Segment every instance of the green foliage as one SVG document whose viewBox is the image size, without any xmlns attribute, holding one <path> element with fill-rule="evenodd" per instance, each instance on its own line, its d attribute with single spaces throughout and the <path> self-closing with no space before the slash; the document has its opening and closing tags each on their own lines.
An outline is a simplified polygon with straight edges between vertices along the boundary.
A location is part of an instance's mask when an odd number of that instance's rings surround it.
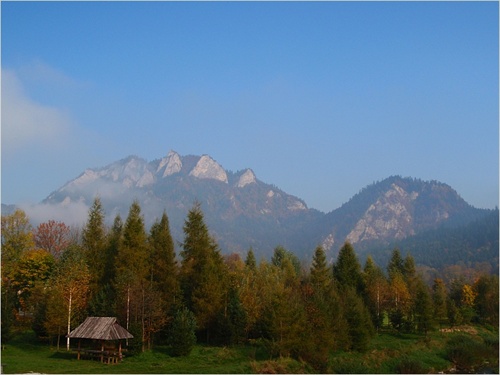
<svg viewBox="0 0 500 375">
<path fill-rule="evenodd" d="M 399 374 L 419 374 L 428 373 L 429 369 L 425 366 L 424 366 L 422 362 L 416 359 L 405 356 L 405 357 L 400 360 L 395 367 L 395 372 Z"/>
<path fill-rule="evenodd" d="M 451 283 L 449 294 L 444 281 L 435 280 L 432 293 L 417 272 L 413 258 L 409 253 L 404 260 L 396 248 L 388 266 L 389 279 L 369 256 L 362 271 L 353 247 L 347 241 L 341 248 L 336 263 L 330 268 L 323 248 L 319 246 L 314 250 L 313 261 L 308 274 L 294 254 L 281 246 L 275 248 L 271 263 L 262 260 L 258 267 L 251 247 L 244 264 L 237 253 L 223 258 L 216 242 L 210 235 L 199 203 L 195 204 L 188 214 L 185 222 L 180 265 L 176 262 L 173 242 L 166 213 L 154 223 L 147 235 L 139 205 L 134 201 L 124 226 L 118 215 L 109 232 L 101 226 L 102 213 L 97 200 L 89 214 L 81 245 L 73 244 L 63 251 L 60 258 L 46 262 L 46 252 L 24 249 L 16 260 L 9 263 L 10 269 L 2 281 L 2 341 L 7 340 L 24 319 L 40 336 L 65 337 L 69 317 L 72 329 L 88 315 L 117 316 L 122 323 L 128 322 L 135 339 L 131 341 L 131 359 L 147 358 L 146 349 L 153 350 L 153 344 L 169 342 L 171 347 L 167 352 L 179 356 L 199 351 L 195 345 L 196 337 L 205 343 L 231 346 L 214 352 L 218 359 L 231 357 L 235 348 L 250 339 L 257 343 L 265 358 L 281 357 L 300 364 L 303 371 L 326 372 L 330 371 L 365 372 L 368 368 L 351 361 L 331 362 L 331 354 L 343 349 L 353 358 L 369 358 L 376 340 L 374 325 L 379 335 L 387 333 L 387 315 L 393 328 L 398 330 L 397 340 L 404 337 L 406 332 L 425 334 L 422 345 L 430 346 L 435 334 L 433 323 L 435 317 L 443 325 L 477 322 L 498 328 L 498 276 L 482 276 L 474 280 L 456 277 Z M 371 358 L 379 364 L 369 369 L 402 372 L 433 369 L 425 359 L 402 352 L 380 365 L 376 353 Z M 255 371 L 277 371 L 282 365 L 275 360 L 255 367 Z M 481 344 L 483 352 L 498 351 L 498 341 L 490 338 Z M 463 345 L 450 343 L 450 350 L 441 350 L 450 358 L 457 358 Z M 29 307 L 33 315 L 21 317 L 16 310 L 21 300 L 24 312 Z M 102 260 L 91 262 L 98 252 Z M 392 351 L 399 348 L 387 341 Z M 282 367 L 293 373 L 296 368 Z M 69 295 L 73 304 L 69 310 Z"/>
<path fill-rule="evenodd" d="M 170 343 L 172 347 L 172 354 L 175 356 L 188 356 L 196 343 L 196 337 L 195 333 L 196 327 L 196 321 L 193 313 L 186 308 L 181 308 L 176 313 L 172 322 L 170 332 Z"/>
<path fill-rule="evenodd" d="M 347 241 L 340 250 L 337 260 L 333 266 L 333 276 L 339 288 L 352 288 L 358 292 L 362 292 L 363 286 L 361 271 L 361 267 L 352 245 Z"/>
<path fill-rule="evenodd" d="M 256 265 L 256 261 L 254 253 L 252 248 L 251 247 L 248 251 L 246 260 L 245 261 L 245 266 L 249 268 L 250 270 L 255 271 L 257 266 Z"/>
<path fill-rule="evenodd" d="M 452 337 L 448 342 L 446 348 L 446 358 L 454 363 L 459 373 L 468 373 L 476 371 L 484 366 L 485 356 L 487 359 L 496 358 L 498 359 L 498 345 L 496 348 L 477 337 L 462 334 Z"/>
<path fill-rule="evenodd" d="M 151 275 L 151 279 L 159 292 L 162 300 L 165 304 L 165 309 L 169 310 L 170 308 L 179 297 L 180 291 L 178 280 L 177 264 L 175 257 L 174 243 L 170 232 L 169 221 L 166 213 L 164 212 L 160 221 L 156 221 L 152 226 L 150 231 L 149 242 L 151 249 L 150 269 Z"/>
<path fill-rule="evenodd" d="M 367 350 L 371 339 L 375 333 L 369 312 L 362 300 L 351 287 L 344 292 L 344 303 L 345 315 L 348 325 L 348 331 L 350 342 L 350 349 L 362 352 Z"/>
<path fill-rule="evenodd" d="M 277 246 L 274 250 L 273 256 L 270 262 L 275 266 L 284 269 L 286 262 L 290 262 L 294 270 L 296 275 L 300 275 L 300 261 L 295 254 L 289 251 L 282 246 Z"/>
<path fill-rule="evenodd" d="M 325 293 L 332 285 L 332 280 L 331 271 L 327 264 L 326 255 L 324 250 L 322 246 L 318 246 L 315 250 L 313 257 L 312 265 L 310 271 L 311 283 L 316 290 L 320 290 Z"/>
<path fill-rule="evenodd" d="M 426 334 L 433 327 L 434 319 L 434 308 L 430 294 L 428 288 L 420 278 L 417 283 L 416 290 L 416 294 L 414 304 L 414 318 L 417 331 Z"/>
<path fill-rule="evenodd" d="M 91 272 L 91 290 L 93 294 L 98 292 L 100 285 L 100 283 L 106 273 L 105 264 L 106 259 L 105 255 L 105 237 L 104 214 L 101 201 L 99 197 L 96 197 L 88 214 L 88 219 L 82 234 L 82 245 L 84 250 L 85 258 Z"/>
</svg>

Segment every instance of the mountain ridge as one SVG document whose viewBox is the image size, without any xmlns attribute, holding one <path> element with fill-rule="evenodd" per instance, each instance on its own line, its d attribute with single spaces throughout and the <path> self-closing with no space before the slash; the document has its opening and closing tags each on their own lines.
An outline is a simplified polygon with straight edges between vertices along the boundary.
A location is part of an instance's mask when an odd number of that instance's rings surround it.
<svg viewBox="0 0 500 375">
<path fill-rule="evenodd" d="M 484 215 L 488 210 L 477 209 L 465 202 L 456 191 L 446 184 L 436 181 L 424 181 L 415 178 L 392 176 L 367 186 L 338 208 L 327 213 L 308 207 L 304 200 L 287 193 L 275 186 L 259 180 L 250 167 L 234 172 L 225 170 L 215 159 L 208 155 L 181 155 L 171 149 L 167 155 L 150 162 L 136 155 L 131 155 L 100 168 L 88 168 L 77 177 L 51 193 L 42 203 L 48 206 L 70 206 L 74 204 L 83 204 L 90 207 L 95 196 L 100 196 L 109 223 L 118 214 L 126 218 L 130 204 L 135 200 L 139 202 L 148 226 L 165 211 L 169 215 L 173 237 L 179 240 L 183 238 L 182 227 L 187 212 L 196 201 L 200 202 L 208 225 L 223 251 L 244 254 L 251 246 L 257 255 L 268 257 L 276 246 L 281 245 L 307 258 L 318 244 L 323 245 L 332 259 L 344 241 L 348 240 L 358 247 L 367 247 L 371 243 L 386 243 L 407 238 L 442 225 L 455 226 L 467 223 Z"/>
</svg>

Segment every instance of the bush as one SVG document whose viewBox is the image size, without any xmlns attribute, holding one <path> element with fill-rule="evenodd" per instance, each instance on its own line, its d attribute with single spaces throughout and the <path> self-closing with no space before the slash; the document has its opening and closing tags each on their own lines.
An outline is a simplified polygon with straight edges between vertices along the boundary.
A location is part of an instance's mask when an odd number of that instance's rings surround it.
<svg viewBox="0 0 500 375">
<path fill-rule="evenodd" d="M 418 360 L 407 357 L 404 357 L 395 367 L 395 372 L 399 374 L 411 374 L 426 373 L 429 371 L 428 370 L 424 364 Z"/>
<path fill-rule="evenodd" d="M 171 326 L 170 339 L 169 341 L 172 347 L 172 355 L 177 356 L 184 356 L 189 355 L 196 343 L 196 337 L 195 333 L 196 327 L 196 321 L 193 313 L 186 308 L 181 308 L 176 312 Z"/>
<path fill-rule="evenodd" d="M 446 353 L 447 359 L 454 363 L 459 372 L 471 372 L 474 368 L 483 364 L 484 354 L 487 350 L 486 345 L 476 340 L 469 336 L 463 335 L 459 335 L 450 339 L 447 344 Z"/>
</svg>

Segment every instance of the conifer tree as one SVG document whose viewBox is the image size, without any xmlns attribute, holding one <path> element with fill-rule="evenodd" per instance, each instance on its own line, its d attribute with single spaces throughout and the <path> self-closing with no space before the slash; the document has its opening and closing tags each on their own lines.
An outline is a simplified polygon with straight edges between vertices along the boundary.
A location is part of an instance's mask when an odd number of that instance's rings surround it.
<svg viewBox="0 0 500 375">
<path fill-rule="evenodd" d="M 175 258 L 174 242 L 171 235 L 168 218 L 166 212 L 164 212 L 160 221 L 156 221 L 152 226 L 150 232 L 149 241 L 151 248 L 151 258 L 150 265 L 151 279 L 161 295 L 164 302 L 165 302 L 167 311 L 171 308 L 175 301 L 179 296 L 179 288 L 177 274 L 177 266 Z"/>
<path fill-rule="evenodd" d="M 200 204 L 196 203 L 188 213 L 184 226 L 185 239 L 182 245 L 183 249 L 180 254 L 182 258 L 180 274 L 181 287 L 187 307 L 195 314 L 198 328 L 206 332 L 206 340 L 210 341 L 210 328 L 219 312 L 224 306 L 224 298 L 227 294 L 227 271 L 217 245 L 210 236 L 203 215 Z"/>
<path fill-rule="evenodd" d="M 414 318 L 415 322 L 416 330 L 427 335 L 428 331 L 433 327 L 434 317 L 434 308 L 430 294 L 427 286 L 422 279 L 423 278 L 418 278 L 416 282 L 416 292 L 414 304 Z"/>
<path fill-rule="evenodd" d="M 247 267 L 251 270 L 255 271 L 257 267 L 255 256 L 252 248 L 251 247 L 248 251 L 247 256 L 245 262 L 245 266 Z"/>
<path fill-rule="evenodd" d="M 318 246 L 315 250 L 315 252 L 313 256 L 313 260 L 310 272 L 311 279 L 311 283 L 314 289 L 319 290 L 326 292 L 331 285 L 332 279 L 331 275 L 331 271 L 327 263 L 325 252 L 322 246 Z"/>
<path fill-rule="evenodd" d="M 106 241 L 105 251 L 103 255 L 104 259 L 104 267 L 105 271 L 102 275 L 100 281 L 100 287 L 98 291 L 93 297 L 89 306 L 89 314 L 93 316 L 115 316 L 117 307 L 115 302 L 117 301 L 116 294 L 116 259 L 121 242 L 122 236 L 123 223 L 119 214 L 116 214 L 112 227 L 107 236 Z"/>
<path fill-rule="evenodd" d="M 105 253 L 106 240 L 105 236 L 104 213 L 101 201 L 99 197 L 95 197 L 92 207 L 89 210 L 87 222 L 83 230 L 82 237 L 82 243 L 86 262 L 89 267 L 90 275 L 90 288 L 91 298 L 94 298 L 98 294 L 100 289 L 102 286 L 101 282 L 106 272 L 105 265 L 106 260 Z"/>
<path fill-rule="evenodd" d="M 147 339 L 146 318 L 147 309 L 152 309 L 146 305 L 145 300 L 152 300 L 147 296 L 149 280 L 149 269 L 150 255 L 141 209 L 138 202 L 134 201 L 129 209 L 129 213 L 123 228 L 123 237 L 116 258 L 116 274 L 115 285 L 117 293 L 117 298 L 121 320 L 126 322 L 127 329 L 133 324 L 142 335 L 136 342 L 140 342 L 144 351 Z"/>
<path fill-rule="evenodd" d="M 387 268 L 387 272 L 390 278 L 395 272 L 401 273 L 399 274 L 404 275 L 404 262 L 399 249 L 395 248 L 392 252 Z"/>
<path fill-rule="evenodd" d="M 434 316 L 436 320 L 441 326 L 445 324 L 448 318 L 447 305 L 447 292 L 446 287 L 442 279 L 436 278 L 433 283 L 432 289 L 433 293 L 432 295 L 434 308 Z"/>
<path fill-rule="evenodd" d="M 356 294 L 354 288 L 347 288 L 344 292 L 344 303 L 345 315 L 348 325 L 348 333 L 350 341 L 350 349 L 358 351 L 363 351 L 367 350 L 370 340 L 374 333 L 374 328 L 369 313 L 360 296 Z"/>
<path fill-rule="evenodd" d="M 339 252 L 337 260 L 333 266 L 333 276 L 340 289 L 348 288 L 352 288 L 359 293 L 363 290 L 362 284 L 361 267 L 353 248 L 349 242 L 345 242 Z"/>
</svg>

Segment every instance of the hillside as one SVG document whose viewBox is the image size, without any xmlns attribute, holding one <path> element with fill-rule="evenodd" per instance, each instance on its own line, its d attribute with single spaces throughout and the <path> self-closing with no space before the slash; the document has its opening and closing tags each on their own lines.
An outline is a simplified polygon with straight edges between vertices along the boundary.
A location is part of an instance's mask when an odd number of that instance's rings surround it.
<svg viewBox="0 0 500 375">
<path fill-rule="evenodd" d="M 491 266 L 490 272 L 498 274 L 499 270 L 499 212 L 496 208 L 484 216 L 467 224 L 456 227 L 442 227 L 423 232 L 414 236 L 397 241 L 393 241 L 389 246 L 375 245 L 360 248 L 360 258 L 364 260 L 368 254 L 372 254 L 373 259 L 379 264 L 386 264 L 393 248 L 399 248 L 403 254 L 411 253 L 416 263 L 438 270 L 452 265 L 459 264 L 469 268 L 485 268 L 485 264 Z"/>
<path fill-rule="evenodd" d="M 251 246 L 258 257 L 270 257 L 275 247 L 281 245 L 297 254 L 298 258 L 309 259 L 318 243 L 324 246 L 331 260 L 336 259 L 336 253 L 345 240 L 349 240 L 357 249 L 364 250 L 378 246 L 382 248 L 391 244 L 433 229 L 442 228 L 452 228 L 472 222 L 486 215 L 489 211 L 474 208 L 462 199 L 458 193 L 449 186 L 440 182 L 393 176 L 365 187 L 339 208 L 327 213 L 308 208 L 305 202 L 299 198 L 288 194 L 274 185 L 261 181 L 250 168 L 235 172 L 227 171 L 209 155 L 196 156 L 192 155 L 182 156 L 171 150 L 165 157 L 148 162 L 137 156 L 130 156 L 101 168 L 88 169 L 49 195 L 42 203 L 47 207 L 70 207 L 75 204 L 89 207 L 96 196 L 100 196 L 109 224 L 118 213 L 125 219 L 132 201 L 138 200 L 148 228 L 165 210 L 169 217 L 173 236 L 176 241 L 182 241 L 183 236 L 182 227 L 188 211 L 195 202 L 200 202 L 209 228 L 224 253 L 236 252 L 243 255 Z"/>
</svg>

